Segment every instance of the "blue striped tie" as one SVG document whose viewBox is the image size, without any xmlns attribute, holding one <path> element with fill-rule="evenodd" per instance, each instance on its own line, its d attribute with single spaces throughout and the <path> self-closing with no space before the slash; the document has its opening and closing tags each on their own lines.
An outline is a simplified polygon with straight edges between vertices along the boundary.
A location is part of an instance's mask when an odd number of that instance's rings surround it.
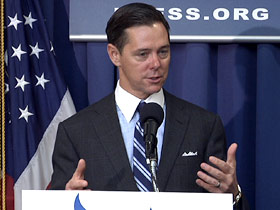
<svg viewBox="0 0 280 210">
<path fill-rule="evenodd" d="M 150 170 L 146 162 L 145 147 L 145 143 L 143 135 L 143 130 L 140 123 L 140 119 L 136 124 L 134 135 L 134 139 L 133 158 L 133 168 L 134 176 L 138 189 L 145 192 L 154 191 L 153 188 Z M 146 102 L 142 102 L 137 106 L 137 111 L 139 112 L 145 103 Z"/>
</svg>

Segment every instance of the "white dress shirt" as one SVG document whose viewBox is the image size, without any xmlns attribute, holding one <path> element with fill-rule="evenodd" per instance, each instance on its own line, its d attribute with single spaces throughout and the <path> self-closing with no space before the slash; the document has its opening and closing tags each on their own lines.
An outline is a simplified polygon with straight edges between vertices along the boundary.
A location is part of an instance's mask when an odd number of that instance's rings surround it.
<svg viewBox="0 0 280 210">
<path fill-rule="evenodd" d="M 133 147 L 134 131 L 136 123 L 139 119 L 139 113 L 135 112 L 139 103 L 142 100 L 136 97 L 125 90 L 120 86 L 118 80 L 117 86 L 115 90 L 115 96 L 117 112 L 121 128 L 122 134 L 131 168 L 133 168 Z M 164 117 L 163 121 L 158 130 L 157 135 L 158 145 L 157 143 L 158 159 L 158 165 L 160 160 L 163 141 L 164 130 L 165 120 L 165 101 L 164 96 L 162 88 L 159 92 L 153 94 L 146 99 L 144 102 L 149 103 L 153 102 L 159 104 L 163 108 L 164 112 Z"/>
</svg>

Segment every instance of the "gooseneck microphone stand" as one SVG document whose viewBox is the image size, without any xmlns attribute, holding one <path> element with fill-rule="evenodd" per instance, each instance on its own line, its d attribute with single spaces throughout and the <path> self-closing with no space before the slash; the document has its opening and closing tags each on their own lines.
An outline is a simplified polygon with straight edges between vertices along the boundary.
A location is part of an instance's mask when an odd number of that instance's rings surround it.
<svg viewBox="0 0 280 210">
<path fill-rule="evenodd" d="M 155 159 L 151 160 L 150 161 L 150 168 L 152 176 L 152 181 L 153 187 L 155 192 L 159 192 L 159 189 L 157 183 L 156 171 L 157 165 L 157 160 L 153 160 Z"/>
<path fill-rule="evenodd" d="M 147 145 L 146 144 L 146 149 L 149 148 L 146 151 L 146 161 L 150 169 L 152 181 L 153 187 L 155 192 L 159 192 L 159 188 L 158 188 L 156 172 L 157 172 L 157 164 L 158 160 L 157 151 L 157 147 L 150 147 Z M 157 141 L 156 136 L 154 140 L 155 142 L 156 140 L 156 144 L 154 145 L 157 145 Z M 147 152 L 148 151 L 148 154 Z"/>
</svg>

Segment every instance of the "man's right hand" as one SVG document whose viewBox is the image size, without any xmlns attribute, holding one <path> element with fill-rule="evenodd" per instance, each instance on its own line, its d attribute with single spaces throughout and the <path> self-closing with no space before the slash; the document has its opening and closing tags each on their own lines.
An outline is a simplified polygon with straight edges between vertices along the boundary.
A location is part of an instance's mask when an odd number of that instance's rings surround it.
<svg viewBox="0 0 280 210">
<path fill-rule="evenodd" d="M 78 163 L 78 165 L 72 177 L 68 182 L 65 187 L 65 190 L 83 190 L 88 186 L 88 182 L 85 180 L 84 179 L 84 175 L 86 168 L 86 163 L 84 159 L 80 159 Z"/>
</svg>

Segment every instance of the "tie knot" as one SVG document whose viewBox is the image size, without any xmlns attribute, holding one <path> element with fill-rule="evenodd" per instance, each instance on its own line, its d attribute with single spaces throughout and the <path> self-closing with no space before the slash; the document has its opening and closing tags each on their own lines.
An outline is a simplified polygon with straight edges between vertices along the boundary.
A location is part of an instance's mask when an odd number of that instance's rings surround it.
<svg viewBox="0 0 280 210">
<path fill-rule="evenodd" d="M 140 113 L 142 109 L 146 103 L 147 102 L 141 101 L 137 107 L 137 111 Z"/>
</svg>

